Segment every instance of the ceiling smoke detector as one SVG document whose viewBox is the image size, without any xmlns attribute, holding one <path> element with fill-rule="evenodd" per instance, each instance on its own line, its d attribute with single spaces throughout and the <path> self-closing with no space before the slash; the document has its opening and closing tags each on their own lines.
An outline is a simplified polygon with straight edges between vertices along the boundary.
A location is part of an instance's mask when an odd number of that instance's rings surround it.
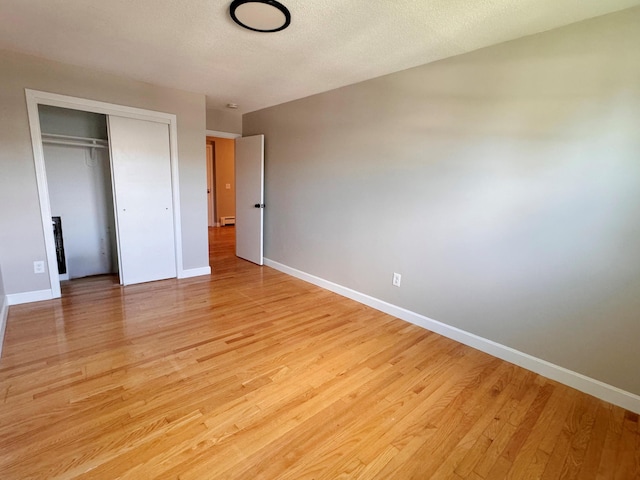
<svg viewBox="0 0 640 480">
<path fill-rule="evenodd" d="M 258 32 L 275 32 L 283 30 L 289 26 L 291 19 L 290 11 L 282 4 L 274 0 L 234 0 L 230 6 L 230 16 L 237 24 L 247 29 Z"/>
<path fill-rule="evenodd" d="M 234 103 L 228 103 L 226 106 L 227 108 L 232 109 L 238 109 L 238 104 Z"/>
</svg>

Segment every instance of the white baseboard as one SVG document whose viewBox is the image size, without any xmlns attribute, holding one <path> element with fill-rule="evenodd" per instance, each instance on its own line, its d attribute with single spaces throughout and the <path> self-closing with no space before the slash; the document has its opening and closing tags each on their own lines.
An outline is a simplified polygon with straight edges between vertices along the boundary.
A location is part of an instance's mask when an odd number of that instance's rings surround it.
<svg viewBox="0 0 640 480">
<path fill-rule="evenodd" d="M 66 274 L 59 274 L 59 280 L 62 281 L 67 281 L 71 278 L 69 278 L 69 273 L 64 273 Z"/>
<path fill-rule="evenodd" d="M 49 300 L 53 298 L 52 289 L 47 289 L 45 290 L 33 291 L 14 294 L 6 294 L 8 305 L 16 305 L 20 304 L 40 301 Z"/>
<path fill-rule="evenodd" d="M 0 299 L 0 358 L 2 354 L 4 336 L 6 329 L 9 305 L 8 304 L 8 299 L 3 294 Z"/>
<path fill-rule="evenodd" d="M 182 270 L 182 271 L 178 277 L 182 279 L 194 277 L 198 276 L 211 275 L 211 266 L 206 266 L 208 267 L 203 267 L 191 269 Z"/>
<path fill-rule="evenodd" d="M 600 381 L 498 343 L 432 319 L 422 315 L 351 289 L 282 264 L 278 262 L 265 258 L 264 264 L 275 269 L 391 315 L 467 345 L 506 361 L 514 364 L 598 398 L 636 413 L 640 413 L 640 396 L 636 395 Z"/>
</svg>

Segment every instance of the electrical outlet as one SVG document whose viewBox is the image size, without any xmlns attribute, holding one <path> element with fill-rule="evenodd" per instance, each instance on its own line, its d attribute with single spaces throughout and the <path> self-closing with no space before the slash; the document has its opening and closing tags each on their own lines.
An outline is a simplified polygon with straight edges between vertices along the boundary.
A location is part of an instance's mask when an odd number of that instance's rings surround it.
<svg viewBox="0 0 640 480">
<path fill-rule="evenodd" d="M 401 274 L 397 273 L 394 272 L 392 282 L 393 285 L 397 287 L 400 287 L 401 283 Z"/>
<path fill-rule="evenodd" d="M 34 264 L 34 273 L 38 274 L 46 272 L 45 271 L 45 262 L 43 261 L 34 261 L 33 266 Z"/>
<path fill-rule="evenodd" d="M 229 183 L 226 184 L 226 189 L 231 189 L 231 184 Z"/>
</svg>

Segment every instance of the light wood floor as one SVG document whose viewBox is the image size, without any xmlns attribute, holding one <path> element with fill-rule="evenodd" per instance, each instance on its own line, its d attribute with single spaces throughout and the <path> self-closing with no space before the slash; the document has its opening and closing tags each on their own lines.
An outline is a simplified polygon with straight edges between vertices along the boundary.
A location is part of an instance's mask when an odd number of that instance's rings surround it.
<svg viewBox="0 0 640 480">
<path fill-rule="evenodd" d="M 638 416 L 499 360 L 266 267 L 256 267 L 233 256 L 233 227 L 211 230 L 217 241 L 211 252 L 214 274 L 210 277 L 166 281 L 121 288 L 109 276 L 67 283 L 63 299 L 11 307 L 0 371 L 0 478 L 195 479 L 411 479 L 595 478 L 640 479 L 640 440 Z"/>
</svg>

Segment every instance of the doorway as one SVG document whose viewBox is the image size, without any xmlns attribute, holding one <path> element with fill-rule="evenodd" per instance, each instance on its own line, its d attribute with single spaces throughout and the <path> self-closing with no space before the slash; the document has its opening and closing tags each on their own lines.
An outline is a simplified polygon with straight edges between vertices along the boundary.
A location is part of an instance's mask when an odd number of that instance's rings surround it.
<svg viewBox="0 0 640 480">
<path fill-rule="evenodd" d="M 215 259 L 212 254 L 221 235 L 214 230 L 219 227 L 233 228 L 233 245 L 236 256 L 259 265 L 263 265 L 264 193 L 264 135 L 254 135 L 246 137 L 228 133 L 226 137 L 217 137 L 211 131 L 207 131 L 206 141 L 207 147 L 207 175 L 209 202 L 209 240 L 210 266 L 215 267 Z M 216 157 L 217 149 L 219 145 L 233 147 L 233 160 L 227 164 L 232 174 L 228 179 L 220 178 L 220 157 Z M 233 207 L 233 217 L 225 217 L 220 206 L 221 192 L 223 190 L 229 192 Z M 212 216 L 217 222 L 211 222 Z"/>
<path fill-rule="evenodd" d="M 239 135 L 208 131 L 206 136 L 207 162 L 207 190 L 209 226 L 209 240 L 210 266 L 220 269 L 229 256 L 229 252 L 235 252 L 235 218 L 236 214 L 235 175 L 235 140 Z"/>
<path fill-rule="evenodd" d="M 207 154 L 207 182 L 209 222 L 209 227 L 215 227 L 235 225 L 236 204 L 235 193 L 235 140 L 231 138 L 225 138 L 213 136 L 206 136 Z"/>
<path fill-rule="evenodd" d="M 178 173 L 176 116 L 130 107 L 25 89 L 40 204 L 52 298 L 61 297 L 59 270 L 54 232 L 52 225 L 52 206 L 44 155 L 44 148 L 39 111 L 40 106 L 49 106 L 99 114 L 106 116 L 108 128 L 107 143 L 110 147 L 110 164 L 118 264 L 118 270 L 123 285 L 183 276 L 179 190 L 177 179 Z M 156 261 L 168 258 L 168 262 Z"/>
</svg>

